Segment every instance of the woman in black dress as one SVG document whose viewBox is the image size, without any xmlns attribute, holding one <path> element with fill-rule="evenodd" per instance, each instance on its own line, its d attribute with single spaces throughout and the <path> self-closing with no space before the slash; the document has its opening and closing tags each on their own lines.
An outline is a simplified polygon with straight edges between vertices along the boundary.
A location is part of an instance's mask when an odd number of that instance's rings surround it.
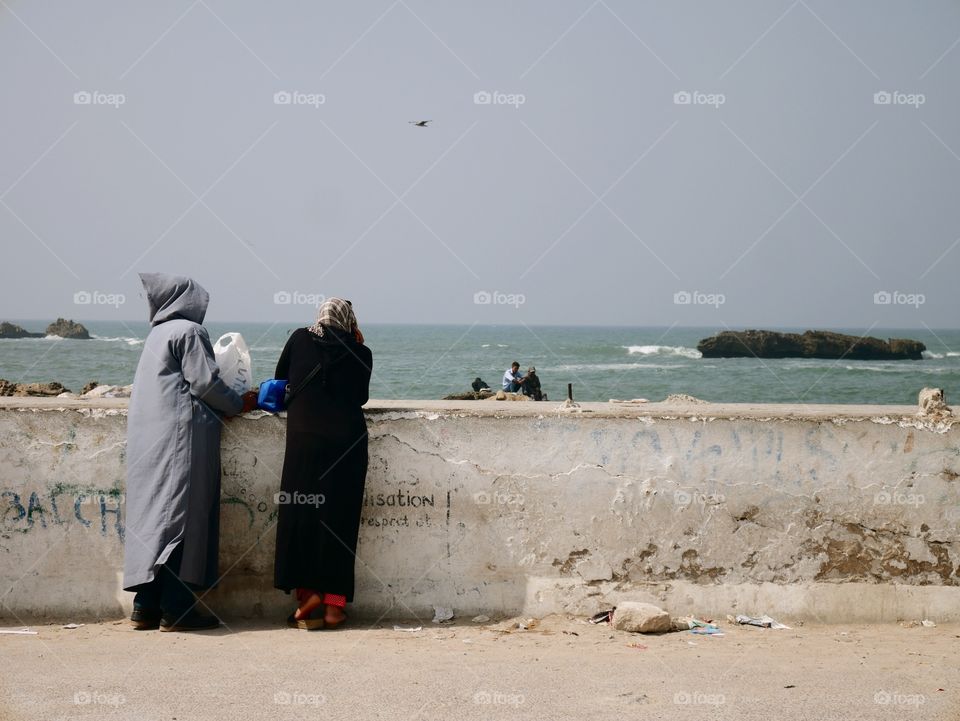
<svg viewBox="0 0 960 721">
<path fill-rule="evenodd" d="M 315 325 L 295 330 L 290 336 L 278 362 L 275 378 L 287 380 L 295 393 L 288 407 L 285 455 L 282 474 L 275 561 L 275 587 L 296 594 L 299 608 L 288 619 L 289 625 L 310 630 L 338 625 L 346 618 L 343 609 L 353 599 L 355 556 L 368 459 L 366 422 L 361 407 L 368 399 L 373 354 L 364 344 L 350 301 L 333 297 L 321 305 Z"/>
</svg>

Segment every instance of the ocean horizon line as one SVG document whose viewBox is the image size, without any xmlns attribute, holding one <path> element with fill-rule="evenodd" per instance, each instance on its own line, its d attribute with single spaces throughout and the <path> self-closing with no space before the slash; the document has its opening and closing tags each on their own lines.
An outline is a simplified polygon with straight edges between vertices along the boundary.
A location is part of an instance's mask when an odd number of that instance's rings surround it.
<svg viewBox="0 0 960 721">
<path fill-rule="evenodd" d="M 712 330 L 717 333 L 723 331 L 764 330 L 782 332 L 800 332 L 808 330 L 818 330 L 842 332 L 859 330 L 857 326 L 795 325 L 771 325 L 748 323 L 732 325 L 726 324 L 722 327 L 705 325 L 657 324 L 648 325 L 628 324 L 529 323 L 426 322 L 365 321 L 360 324 L 365 327 L 428 327 L 529 328 L 572 328 L 655 329 Z M 205 319 L 204 324 L 239 324 L 268 326 L 289 325 L 299 328 L 310 323 L 306 320 L 250 320 L 228 319 Z M 960 327 L 924 326 L 919 327 L 899 326 L 864 328 L 866 335 L 895 331 L 925 332 L 936 331 L 960 331 Z M 143 319 L 107 319 L 69 318 L 78 323 L 128 323 L 145 324 L 150 321 Z M 56 319 L 39 318 L 12 318 L 8 320 L 0 317 L 0 321 L 18 324 L 37 323 L 48 324 Z"/>
</svg>

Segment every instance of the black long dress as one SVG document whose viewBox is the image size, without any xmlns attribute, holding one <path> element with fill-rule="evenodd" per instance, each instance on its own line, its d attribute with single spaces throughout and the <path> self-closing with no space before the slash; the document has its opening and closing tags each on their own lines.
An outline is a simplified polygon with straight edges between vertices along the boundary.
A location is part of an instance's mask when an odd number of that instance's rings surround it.
<svg viewBox="0 0 960 721">
<path fill-rule="evenodd" d="M 300 587 L 343 596 L 352 602 L 354 590 L 354 565 L 368 457 L 367 429 L 361 406 L 368 400 L 372 361 L 371 351 L 350 334 L 325 328 L 323 340 L 303 327 L 292 332 L 278 362 L 275 378 L 288 380 L 294 388 L 321 362 L 323 368 L 291 402 L 287 416 L 287 429 L 277 530 L 274 587 L 287 591 Z"/>
</svg>

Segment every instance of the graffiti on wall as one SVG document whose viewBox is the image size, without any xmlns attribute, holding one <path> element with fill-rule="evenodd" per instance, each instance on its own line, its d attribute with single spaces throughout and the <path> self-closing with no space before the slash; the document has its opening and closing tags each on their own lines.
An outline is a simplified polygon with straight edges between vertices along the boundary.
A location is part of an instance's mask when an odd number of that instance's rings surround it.
<svg viewBox="0 0 960 721">
<path fill-rule="evenodd" d="M 93 487 L 58 483 L 44 491 L 29 491 L 23 488 L 0 491 L 0 529 L 4 532 L 17 532 L 26 533 L 33 530 L 68 525 L 74 525 L 98 531 L 104 536 L 115 535 L 122 541 L 124 537 L 123 510 L 124 497 L 119 487 Z"/>
</svg>

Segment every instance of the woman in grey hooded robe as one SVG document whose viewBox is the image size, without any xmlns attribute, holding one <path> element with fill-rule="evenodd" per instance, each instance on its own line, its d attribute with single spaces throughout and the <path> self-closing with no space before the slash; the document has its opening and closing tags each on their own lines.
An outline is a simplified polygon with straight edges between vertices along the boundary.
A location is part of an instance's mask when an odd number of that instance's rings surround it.
<svg viewBox="0 0 960 721">
<path fill-rule="evenodd" d="M 221 380 L 209 336 L 202 324 L 210 295 L 191 278 L 155 273 L 140 274 L 148 301 L 151 326 L 137 367 L 128 414 L 124 590 L 136 592 L 132 621 L 137 629 L 187 630 L 216 626 L 219 620 L 196 612 L 193 588 L 209 588 L 217 582 L 219 524 L 221 415 L 232 416 L 254 407 L 255 394 L 238 395 Z"/>
</svg>

